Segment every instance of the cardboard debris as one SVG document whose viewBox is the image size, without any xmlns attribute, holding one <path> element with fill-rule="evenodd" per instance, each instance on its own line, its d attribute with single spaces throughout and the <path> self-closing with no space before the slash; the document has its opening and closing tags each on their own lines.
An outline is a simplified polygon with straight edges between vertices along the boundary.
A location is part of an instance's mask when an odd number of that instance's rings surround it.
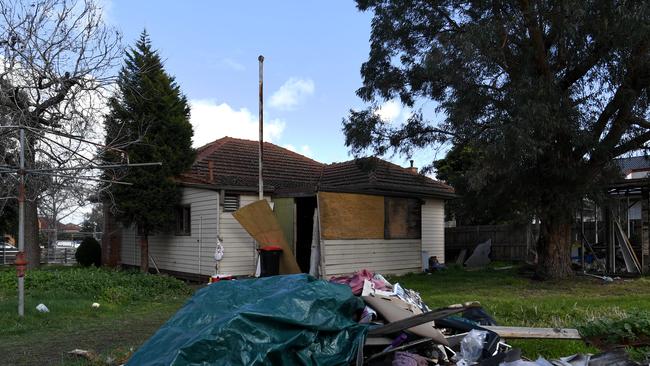
<svg viewBox="0 0 650 366">
<path fill-rule="evenodd" d="M 282 248 L 283 252 L 280 258 L 280 274 L 296 274 L 301 272 L 296 260 L 295 256 L 287 242 L 282 229 L 268 203 L 266 200 L 260 200 L 243 207 L 233 213 L 233 216 L 249 234 L 256 240 L 260 247 L 273 246 L 278 246 Z"/>
<path fill-rule="evenodd" d="M 367 304 L 390 322 L 395 322 L 409 318 L 415 315 L 422 314 L 421 310 L 396 297 L 376 296 L 364 296 L 363 299 Z M 428 322 L 408 328 L 406 330 L 421 337 L 430 338 L 435 342 L 444 345 L 448 345 L 444 336 L 439 330 L 435 328 L 435 324 L 432 320 Z"/>
</svg>

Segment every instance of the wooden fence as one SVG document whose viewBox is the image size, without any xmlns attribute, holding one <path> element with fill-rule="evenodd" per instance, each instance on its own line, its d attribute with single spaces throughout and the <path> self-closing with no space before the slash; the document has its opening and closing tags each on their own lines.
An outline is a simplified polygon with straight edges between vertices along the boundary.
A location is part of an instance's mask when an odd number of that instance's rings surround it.
<svg viewBox="0 0 650 366">
<path fill-rule="evenodd" d="M 464 249 L 467 251 L 466 258 L 471 254 L 477 245 L 491 239 L 492 247 L 491 256 L 492 260 L 503 261 L 522 261 L 530 258 L 529 248 L 535 249 L 535 241 L 539 228 L 535 225 L 526 226 L 502 225 L 481 225 L 479 226 L 465 226 L 461 227 L 445 228 L 445 258 L 448 263 L 455 262 L 460 252 Z"/>
</svg>

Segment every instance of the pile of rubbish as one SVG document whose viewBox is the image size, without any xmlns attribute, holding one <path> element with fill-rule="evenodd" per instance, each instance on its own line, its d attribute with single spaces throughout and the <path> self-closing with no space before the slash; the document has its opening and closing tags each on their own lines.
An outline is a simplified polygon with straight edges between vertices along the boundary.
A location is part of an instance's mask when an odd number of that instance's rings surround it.
<svg viewBox="0 0 650 366">
<path fill-rule="evenodd" d="M 363 270 L 348 276 L 336 277 L 326 281 L 304 274 L 274 276 L 256 279 L 219 281 L 200 290 L 128 360 L 128 365 L 380 365 L 407 366 L 443 365 L 518 366 L 602 366 L 606 365 L 631 366 L 639 364 L 629 360 L 624 352 L 610 352 L 598 355 L 576 355 L 556 360 L 539 359 L 532 361 L 521 358 L 521 352 L 504 342 L 508 338 L 547 338 L 581 339 L 576 329 L 567 329 L 501 327 L 476 301 L 431 310 L 417 292 L 402 287 L 399 283 L 391 284 L 382 275 Z"/>
<path fill-rule="evenodd" d="M 354 363 L 361 365 L 423 366 L 427 365 L 532 366 L 595 366 L 608 365 L 627 366 L 640 365 L 630 359 L 624 350 L 612 351 L 595 355 L 574 355 L 555 360 L 547 360 L 541 357 L 533 361 L 522 358 L 520 350 L 514 349 L 505 342 L 506 338 L 582 339 L 576 329 L 502 327 L 476 302 L 464 303 L 433 310 L 428 307 L 417 292 L 402 287 L 399 283 L 391 284 L 380 274 L 375 274 L 367 270 L 362 270 L 350 275 L 331 278 L 331 282 L 348 285 L 354 294 L 362 299 L 366 304 L 357 322 L 369 325 L 368 331 Z"/>
</svg>

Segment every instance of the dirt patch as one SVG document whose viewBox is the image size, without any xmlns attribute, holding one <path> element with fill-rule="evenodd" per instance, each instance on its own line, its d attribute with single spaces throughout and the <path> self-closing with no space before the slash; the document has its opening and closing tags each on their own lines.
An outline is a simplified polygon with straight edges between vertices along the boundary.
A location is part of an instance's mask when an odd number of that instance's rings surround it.
<svg viewBox="0 0 650 366">
<path fill-rule="evenodd" d="M 95 351 L 100 354 L 109 352 L 117 347 L 138 347 L 147 339 L 172 315 L 168 313 L 149 314 L 145 317 L 131 317 L 123 319 L 114 319 L 109 324 L 81 327 L 73 332 L 58 330 L 54 330 L 42 333 L 37 340 L 32 336 L 13 336 L 0 338 L 0 365 L 59 365 L 72 359 L 66 353 L 76 348 Z"/>
</svg>

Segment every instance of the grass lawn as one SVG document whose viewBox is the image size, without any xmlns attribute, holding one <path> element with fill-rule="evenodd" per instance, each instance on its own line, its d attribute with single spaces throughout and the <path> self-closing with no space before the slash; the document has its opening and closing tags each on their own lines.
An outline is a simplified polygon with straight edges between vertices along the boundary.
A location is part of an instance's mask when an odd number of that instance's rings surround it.
<svg viewBox="0 0 650 366">
<path fill-rule="evenodd" d="M 24 319 L 18 319 L 15 270 L 0 268 L 0 365 L 87 365 L 93 363 L 67 355 L 68 351 L 78 348 L 98 352 L 104 360 L 109 356 L 118 364 L 157 330 L 187 299 L 193 290 L 181 281 L 165 276 L 144 275 L 137 272 L 121 272 L 94 268 L 86 269 L 75 267 L 46 267 L 42 269 L 28 272 L 26 279 L 26 294 L 25 315 Z M 35 308 L 39 303 L 44 303 L 49 309 L 50 313 L 38 313 Z M 100 308 L 94 309 L 90 306 L 94 302 L 100 303 Z"/>
<path fill-rule="evenodd" d="M 93 363 L 66 355 L 68 351 L 76 348 L 96 351 L 104 361 L 109 356 L 118 364 L 147 339 L 187 300 L 194 290 L 182 282 L 166 276 L 144 275 L 137 272 L 122 272 L 103 269 L 85 269 L 73 267 L 48 267 L 29 272 L 26 282 L 26 317 L 20 320 L 16 314 L 16 284 L 15 271 L 0 268 L 0 365 L 93 365 Z M 581 277 L 559 282 L 537 282 L 519 274 L 516 270 L 498 271 L 490 269 L 470 272 L 454 268 L 443 272 L 430 275 L 418 274 L 390 278 L 391 282 L 399 282 L 402 286 L 418 291 L 429 306 L 433 308 L 466 301 L 480 301 L 501 325 L 553 327 L 575 327 L 596 318 L 622 315 L 635 310 L 646 311 L 650 308 L 650 279 L 618 280 L 613 283 L 604 283 L 596 279 Z M 526 357 L 535 358 L 539 355 L 549 358 L 564 356 L 579 352 L 597 352 L 580 341 L 560 341 L 521 340 L 508 342 L 514 346 L 522 348 Z M 50 309 L 49 313 L 39 313 L 34 309 L 38 303 L 45 303 Z M 96 310 L 90 306 L 96 301 L 102 305 Z"/>
<path fill-rule="evenodd" d="M 650 278 L 629 279 L 617 280 L 611 284 L 590 277 L 577 277 L 567 281 L 545 282 L 535 281 L 518 274 L 516 270 L 499 271 L 490 269 L 470 272 L 459 269 L 450 269 L 446 271 L 429 275 L 416 274 L 390 278 L 391 282 L 398 282 L 404 287 L 418 291 L 426 303 L 432 308 L 446 306 L 451 304 L 475 300 L 480 302 L 496 320 L 500 325 L 538 327 L 576 327 L 596 318 L 622 316 L 627 312 L 650 310 Z M 535 359 L 539 354 L 546 358 L 559 357 L 581 352 L 598 352 L 579 341 L 549 340 L 513 340 L 508 343 L 522 349 L 525 356 Z"/>
</svg>

